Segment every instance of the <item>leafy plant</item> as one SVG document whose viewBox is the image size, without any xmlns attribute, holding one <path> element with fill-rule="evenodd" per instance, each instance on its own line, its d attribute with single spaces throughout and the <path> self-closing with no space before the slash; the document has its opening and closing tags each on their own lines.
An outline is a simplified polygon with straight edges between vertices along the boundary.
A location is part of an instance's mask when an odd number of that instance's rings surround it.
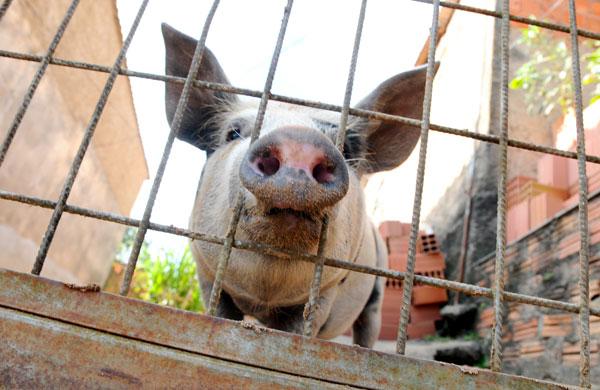
<svg viewBox="0 0 600 390">
<path fill-rule="evenodd" d="M 463 340 L 472 341 L 478 341 L 481 339 L 480 334 L 475 331 L 468 331 L 470 332 L 466 332 L 462 337 Z"/>
<path fill-rule="evenodd" d="M 476 367 L 486 369 L 490 368 L 490 363 L 489 356 L 486 354 L 484 354 L 480 360 L 476 363 L 473 365 Z"/>
<path fill-rule="evenodd" d="M 529 112 L 548 114 L 558 107 L 564 112 L 568 111 L 573 104 L 572 69 L 570 50 L 564 40 L 556 40 L 551 33 L 537 26 L 530 26 L 523 30 L 520 38 L 517 43 L 528 48 L 530 60 L 523 64 L 517 71 L 509 86 L 513 89 L 523 89 L 526 93 L 525 98 Z M 600 43 L 596 41 L 584 41 L 581 46 L 582 82 L 584 86 L 596 86 L 591 91 L 590 104 L 600 99 Z"/>
<path fill-rule="evenodd" d="M 204 307 L 196 278 L 196 265 L 188 245 L 181 256 L 177 256 L 170 250 L 159 250 L 151 254 L 148 243 L 144 242 L 141 248 L 136 270 L 132 282 L 129 296 L 146 301 L 197 312 L 204 312 Z M 117 258 L 117 261 L 124 263 L 131 250 L 135 235 L 135 230 L 131 228 L 125 232 Z"/>
</svg>

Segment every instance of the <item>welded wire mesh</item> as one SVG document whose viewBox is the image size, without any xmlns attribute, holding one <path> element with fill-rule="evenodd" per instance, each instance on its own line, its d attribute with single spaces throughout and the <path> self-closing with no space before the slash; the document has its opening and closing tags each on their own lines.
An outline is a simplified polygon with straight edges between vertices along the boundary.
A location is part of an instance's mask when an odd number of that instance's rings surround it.
<svg viewBox="0 0 600 390">
<path fill-rule="evenodd" d="M 253 251 L 277 257 L 315 263 L 315 272 L 305 313 L 305 335 L 313 335 L 312 318 L 318 296 L 323 265 L 403 281 L 404 294 L 398 331 L 397 352 L 404 353 L 412 286 L 416 282 L 493 300 L 494 310 L 491 357 L 491 368 L 500 372 L 502 365 L 503 302 L 517 302 L 579 314 L 581 348 L 580 367 L 580 386 L 590 387 L 590 350 L 589 315 L 600 316 L 600 309 L 589 306 L 589 238 L 587 209 L 588 195 L 585 162 L 600 163 L 600 157 L 586 155 L 583 122 L 578 37 L 600 40 L 600 32 L 577 29 L 575 1 L 569 0 L 570 25 L 568 26 L 510 15 L 509 0 L 503 0 L 500 12 L 436 0 L 412 0 L 432 4 L 432 19 L 422 120 L 418 120 L 379 112 L 349 107 L 354 75 L 367 3 L 363 0 L 358 18 L 355 39 L 344 101 L 341 106 L 273 94 L 271 88 L 293 3 L 289 0 L 284 10 L 277 42 L 263 91 L 256 91 L 223 84 L 195 80 L 205 48 L 205 42 L 220 1 L 214 1 L 204 25 L 187 78 L 137 72 L 121 66 L 149 0 L 142 1 L 134 22 L 112 67 L 55 58 L 53 54 L 78 4 L 78 0 L 73 0 L 44 56 L 0 50 L 0 57 L 39 62 L 39 67 L 5 140 L 0 157 L 0 165 L 9 148 L 31 99 L 49 64 L 106 73 L 110 74 L 91 118 L 60 195 L 56 201 L 0 190 L 0 198 L 54 210 L 42 241 L 32 273 L 40 273 L 57 227 L 64 212 L 138 228 L 121 289 L 122 295 L 128 292 L 141 246 L 147 231 L 153 230 L 204 241 L 223 246 L 207 313 L 214 315 L 227 265 L 232 248 Z M 226 237 L 220 237 L 151 222 L 152 211 L 173 143 L 179 129 L 190 91 L 193 87 L 233 93 L 261 99 L 251 141 L 258 139 L 268 101 L 273 100 L 342 113 L 336 146 L 342 148 L 348 115 L 410 125 L 421 128 L 421 145 L 406 272 L 358 265 L 347 259 L 336 259 L 325 257 L 320 249 L 316 255 L 285 250 L 261 243 L 236 240 L 235 235 L 242 203 L 239 197 Z M 430 130 L 464 137 L 499 145 L 499 166 L 496 252 L 495 257 L 495 282 L 492 288 L 488 288 L 415 274 L 414 267 L 427 149 L 427 135 Z M 507 151 L 508 146 L 577 160 L 579 172 L 579 226 L 581 249 L 579 253 L 580 273 L 580 301 L 576 304 L 505 291 L 503 281 L 506 244 L 506 203 Z M 138 220 L 120 215 L 67 204 L 70 191 L 114 83 L 118 75 L 184 84 L 183 90 L 142 219 Z M 501 19 L 501 111 L 499 136 L 482 134 L 470 130 L 458 129 L 430 123 L 432 81 L 434 76 L 439 7 L 447 7 Z M 508 94 L 509 32 L 511 20 L 570 34 L 577 129 L 577 152 L 571 152 L 509 138 L 508 130 Z M 11 1 L 5 0 L 0 9 L 0 19 L 10 8 Z M 326 220 L 319 245 L 323 249 L 326 238 Z M 600 193 L 593 193 L 590 198 L 596 198 Z"/>
</svg>

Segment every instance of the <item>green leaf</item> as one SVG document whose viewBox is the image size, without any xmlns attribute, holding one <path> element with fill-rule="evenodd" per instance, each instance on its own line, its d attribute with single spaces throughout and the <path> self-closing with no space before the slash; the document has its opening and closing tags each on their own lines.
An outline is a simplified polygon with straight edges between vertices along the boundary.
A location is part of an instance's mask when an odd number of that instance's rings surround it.
<svg viewBox="0 0 600 390">
<path fill-rule="evenodd" d="M 523 88 L 524 83 L 522 77 L 516 77 L 509 83 L 509 87 L 512 89 L 519 89 Z"/>
</svg>

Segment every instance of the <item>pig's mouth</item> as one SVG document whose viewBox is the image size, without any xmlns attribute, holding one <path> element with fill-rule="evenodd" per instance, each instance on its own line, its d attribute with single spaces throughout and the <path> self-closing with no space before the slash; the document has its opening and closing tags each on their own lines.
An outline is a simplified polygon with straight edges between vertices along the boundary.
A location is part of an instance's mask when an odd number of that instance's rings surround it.
<svg viewBox="0 0 600 390">
<path fill-rule="evenodd" d="M 303 251 L 313 251 L 318 243 L 320 232 L 322 215 L 316 212 L 297 210 L 290 208 L 271 207 L 267 208 L 255 207 L 251 207 L 244 210 L 243 217 L 240 224 L 241 229 L 246 233 L 251 240 L 260 242 L 288 249 Z"/>
<path fill-rule="evenodd" d="M 283 216 L 289 219 L 294 219 L 305 220 L 309 222 L 316 223 L 316 219 L 310 214 L 304 211 L 301 211 L 290 208 L 279 208 L 276 207 L 269 209 L 266 213 L 267 216 Z"/>
</svg>

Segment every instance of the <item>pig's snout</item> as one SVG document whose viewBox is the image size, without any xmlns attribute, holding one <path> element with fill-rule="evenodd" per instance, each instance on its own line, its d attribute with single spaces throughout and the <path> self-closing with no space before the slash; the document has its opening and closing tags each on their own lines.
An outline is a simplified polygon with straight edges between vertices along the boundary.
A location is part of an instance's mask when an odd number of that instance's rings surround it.
<svg viewBox="0 0 600 390">
<path fill-rule="evenodd" d="M 333 205 L 347 194 L 349 184 L 348 171 L 343 156 L 326 136 L 314 129 L 299 127 L 289 127 L 275 130 L 256 141 L 250 148 L 240 167 L 240 177 L 243 185 L 268 207 L 305 211 L 316 210 Z"/>
</svg>

